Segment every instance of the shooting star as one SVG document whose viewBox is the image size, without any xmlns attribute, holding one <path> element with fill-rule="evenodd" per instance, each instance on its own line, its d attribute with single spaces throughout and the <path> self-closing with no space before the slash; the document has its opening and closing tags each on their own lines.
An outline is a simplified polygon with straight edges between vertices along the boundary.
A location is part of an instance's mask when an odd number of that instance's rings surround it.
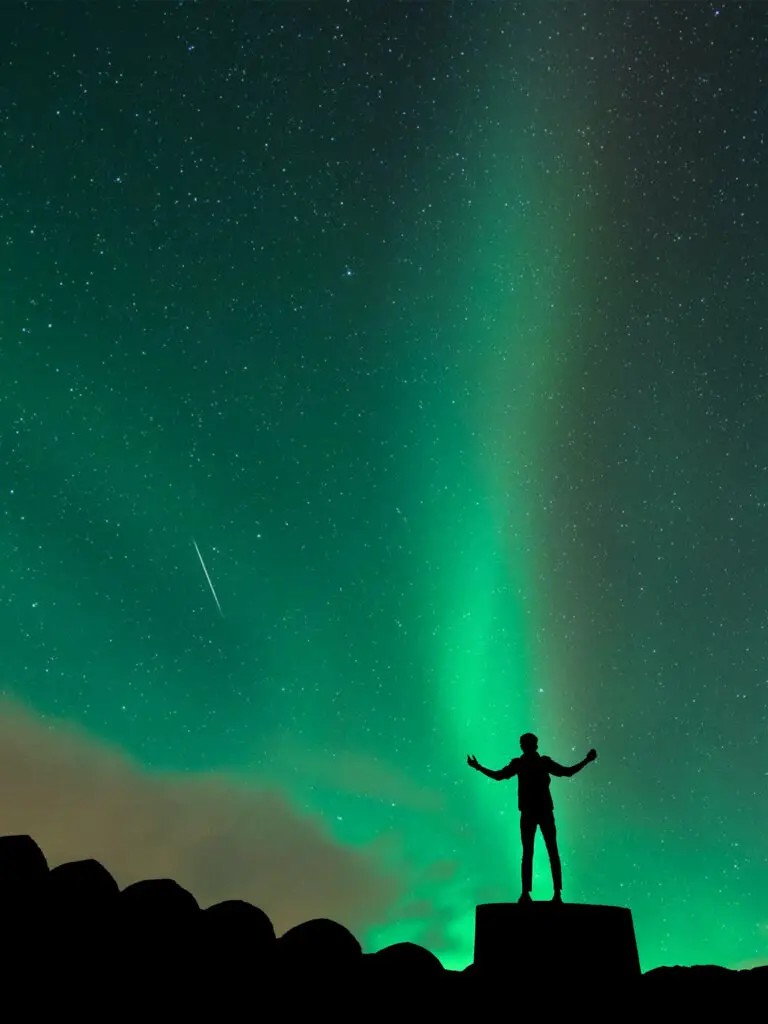
<svg viewBox="0 0 768 1024">
<path fill-rule="evenodd" d="M 223 612 L 207 569 L 195 539 L 193 537 L 193 543 L 214 599 L 221 616 L 224 617 Z"/>
</svg>

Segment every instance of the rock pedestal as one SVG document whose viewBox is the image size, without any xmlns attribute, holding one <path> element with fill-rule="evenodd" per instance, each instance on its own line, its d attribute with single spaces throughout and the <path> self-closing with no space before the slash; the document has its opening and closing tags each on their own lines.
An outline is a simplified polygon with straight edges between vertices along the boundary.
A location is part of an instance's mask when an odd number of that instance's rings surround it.
<svg viewBox="0 0 768 1024">
<path fill-rule="evenodd" d="M 641 972 L 631 913 L 629 909 L 613 906 L 540 902 L 526 904 L 486 904 L 477 906 L 474 957 L 475 970 L 499 979 L 549 981 L 555 986 L 561 981 L 589 983 L 609 980 L 613 983 L 639 980 Z"/>
</svg>

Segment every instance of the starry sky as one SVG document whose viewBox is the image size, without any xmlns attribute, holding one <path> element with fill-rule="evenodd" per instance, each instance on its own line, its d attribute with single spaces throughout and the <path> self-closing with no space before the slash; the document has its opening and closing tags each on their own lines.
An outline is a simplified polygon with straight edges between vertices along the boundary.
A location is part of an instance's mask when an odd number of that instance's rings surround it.
<svg viewBox="0 0 768 1024">
<path fill-rule="evenodd" d="M 369 951 L 402 939 L 423 943 L 454 969 L 471 961 L 475 904 L 517 899 L 520 886 L 516 782 L 498 784 L 467 769 L 467 753 L 496 769 L 517 754 L 520 733 L 536 731 L 542 751 L 569 765 L 596 746 L 599 760 L 573 779 L 553 779 L 566 900 L 632 908 L 642 965 L 768 962 L 768 576 L 768 419 L 766 129 L 768 5 L 760 3 L 329 3 L 5 3 L 0 13 L 0 637 L 0 832 L 31 832 L 53 862 L 96 855 L 121 882 L 170 874 L 206 904 L 233 896 L 262 905 L 280 931 L 315 915 L 350 926 Z M 552 895 L 542 840 L 537 840 L 533 898 Z"/>
</svg>

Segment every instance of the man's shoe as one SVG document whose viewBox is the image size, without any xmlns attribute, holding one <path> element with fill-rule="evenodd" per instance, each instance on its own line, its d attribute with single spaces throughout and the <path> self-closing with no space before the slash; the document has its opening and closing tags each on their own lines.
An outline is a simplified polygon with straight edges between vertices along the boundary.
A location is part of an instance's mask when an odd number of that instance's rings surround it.
<svg viewBox="0 0 768 1024">
<path fill-rule="evenodd" d="M 558 903 L 562 904 L 562 898 L 559 890 L 554 893 L 551 903 Z"/>
<path fill-rule="evenodd" d="M 523 892 L 519 898 L 518 903 L 531 903 L 532 900 L 529 892 Z"/>
</svg>

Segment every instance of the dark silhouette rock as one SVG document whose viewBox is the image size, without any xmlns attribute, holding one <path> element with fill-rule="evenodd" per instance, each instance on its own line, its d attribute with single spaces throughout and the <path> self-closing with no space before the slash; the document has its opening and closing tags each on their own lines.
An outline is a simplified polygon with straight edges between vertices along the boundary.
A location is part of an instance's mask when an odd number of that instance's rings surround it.
<svg viewBox="0 0 768 1024">
<path fill-rule="evenodd" d="M 6 1005 L 12 1004 L 17 998 L 23 999 L 36 982 L 41 957 L 40 950 L 46 939 L 45 895 L 48 878 L 48 866 L 43 852 L 29 835 L 14 835 L 0 838 L 0 917 L 3 926 L 2 957 L 3 997 Z"/>
<path fill-rule="evenodd" d="M 650 970 L 643 975 L 644 989 L 673 989 L 681 991 L 694 988 L 700 991 L 713 989 L 718 990 L 737 983 L 741 972 L 733 971 L 719 965 L 697 965 L 693 966 L 663 966 Z"/>
<path fill-rule="evenodd" d="M 124 955 L 131 956 L 146 964 L 153 960 L 161 949 L 165 957 L 181 960 L 198 941 L 198 922 L 202 914 L 192 894 L 171 879 L 142 880 L 129 886 L 119 894 L 117 911 L 118 925 Z"/>
<path fill-rule="evenodd" d="M 733 971 L 716 965 L 659 967 L 641 976 L 630 911 L 621 907 L 550 903 L 483 904 L 477 907 L 475 962 L 462 971 L 445 970 L 437 956 L 413 942 L 399 942 L 364 957 L 358 941 L 344 926 L 325 918 L 303 922 L 277 939 L 271 921 L 262 910 L 244 901 L 228 900 L 201 911 L 192 894 L 170 879 L 144 880 L 119 891 L 114 878 L 93 859 L 63 864 L 49 871 L 41 850 L 27 835 L 0 839 L 3 909 L 20 908 L 4 915 L 3 990 L 6 1005 L 24 1005 L 39 1015 L 45 1011 L 97 1018 L 114 1016 L 115 1006 L 123 1016 L 202 1017 L 243 1012 L 245 1008 L 279 1006 L 288 1020 L 307 1015 L 355 1020 L 390 1016 L 460 1019 L 506 1007 L 526 1014 L 534 1006 L 563 1017 L 584 1006 L 593 1020 L 668 1015 L 671 1006 L 698 1020 L 737 1006 L 756 1007 L 768 1003 L 768 966 Z"/>
<path fill-rule="evenodd" d="M 732 970 L 716 965 L 695 965 L 691 966 L 664 966 L 655 968 L 643 974 L 640 988 L 639 1009 L 646 1014 L 656 1012 L 666 1006 L 672 1005 L 684 1007 L 687 1015 L 709 1019 L 716 1010 L 727 1006 L 730 1010 L 739 1005 L 743 1007 L 765 1005 L 768 998 L 768 968 L 760 967 L 749 970 Z"/>
<path fill-rule="evenodd" d="M 59 986 L 69 985 L 78 978 L 81 984 L 89 972 L 97 972 L 103 981 L 107 974 L 115 928 L 119 889 L 116 881 L 98 861 L 91 859 L 62 864 L 51 870 L 48 877 L 45 917 L 49 938 L 56 950 L 56 959 L 51 968 L 51 976 Z"/>
<path fill-rule="evenodd" d="M 640 966 L 631 913 L 627 908 L 609 906 L 545 902 L 505 904 L 485 904 L 477 907 L 474 962 L 477 974 L 535 981 L 548 980 L 552 983 L 564 981 L 581 986 L 598 986 L 603 978 L 610 978 L 612 984 L 634 983 L 640 978 Z"/>
<path fill-rule="evenodd" d="M 277 941 L 272 922 L 264 911 L 244 901 L 228 900 L 209 907 L 201 913 L 200 927 L 201 939 L 195 957 L 203 971 L 210 968 L 215 974 L 229 976 L 231 988 L 245 990 L 252 984 L 254 975 L 262 977 L 272 969 L 275 960 Z"/>
<path fill-rule="evenodd" d="M 40 848 L 29 835 L 0 836 L 0 913 L 5 934 L 13 937 L 6 940 L 3 951 L 4 974 L 17 976 L 22 965 L 29 959 L 40 940 L 40 933 L 46 923 L 46 899 L 49 870 L 45 856 Z"/>
<path fill-rule="evenodd" d="M 435 1013 L 447 996 L 448 980 L 447 973 L 438 958 L 425 948 L 412 942 L 405 941 L 393 944 L 364 957 L 363 978 L 377 994 L 377 1006 L 388 1015 L 401 1011 L 405 1008 L 419 1016 Z M 454 986 L 450 986 L 452 996 L 456 994 Z"/>
<path fill-rule="evenodd" d="M 119 896 L 120 910 L 122 919 L 139 922 L 164 924 L 170 922 L 186 923 L 200 912 L 197 902 L 190 892 L 171 879 L 149 879 L 136 882 L 123 889 Z"/>
<path fill-rule="evenodd" d="M 123 977 L 130 978 L 130 984 L 124 988 L 124 1010 L 130 1014 L 138 1013 L 147 1000 L 151 1000 L 156 1012 L 161 1012 L 157 1002 L 161 994 L 170 999 L 173 991 L 177 990 L 177 1002 L 191 999 L 191 993 L 183 989 L 182 981 L 191 973 L 198 974 L 201 966 L 195 955 L 200 947 L 199 924 L 202 913 L 192 894 L 171 879 L 152 879 L 136 882 L 122 890 L 118 897 L 115 934 L 115 958 L 122 968 Z"/>
<path fill-rule="evenodd" d="M 315 1012 L 320 1006 L 333 1007 L 336 1014 L 343 1014 L 343 1020 L 354 1005 L 359 1005 L 358 987 L 363 956 L 360 943 L 343 925 L 328 919 L 312 919 L 290 929 L 277 939 L 274 957 L 264 981 L 270 1000 L 282 1006 L 286 1019 Z"/>
<path fill-rule="evenodd" d="M 46 882 L 49 871 L 46 859 L 41 849 L 29 835 L 12 835 L 0 837 L 0 901 L 15 903 L 26 899 L 35 892 L 41 892 Z"/>
<path fill-rule="evenodd" d="M 284 964 L 288 961 L 298 969 L 316 974 L 324 972 L 334 973 L 358 967 L 362 960 L 362 950 L 359 942 L 351 932 L 342 925 L 329 919 L 313 919 L 295 926 L 282 935 L 277 941 L 277 950 L 280 960 Z"/>
<path fill-rule="evenodd" d="M 45 910 L 47 939 L 55 952 L 48 972 L 52 989 L 76 1001 L 83 1011 L 98 1010 L 93 1000 L 92 978 L 98 978 L 100 985 L 108 986 L 115 983 L 116 969 L 113 956 L 119 889 L 115 880 L 99 862 L 93 859 L 66 863 L 53 868 L 48 876 L 47 901 Z"/>
<path fill-rule="evenodd" d="M 207 933 L 226 943 L 243 941 L 255 946 L 271 945 L 276 939 L 274 927 L 268 916 L 264 911 L 245 901 L 239 900 L 228 900 L 210 906 L 203 911 L 203 923 Z"/>
<path fill-rule="evenodd" d="M 93 859 L 62 863 L 51 870 L 48 877 L 48 899 L 52 909 L 63 914 L 72 913 L 103 916 L 113 910 L 120 892 L 117 882 L 102 864 Z"/>
<path fill-rule="evenodd" d="M 366 961 L 374 971 L 385 973 L 390 976 L 410 979 L 421 978 L 426 980 L 445 974 L 443 965 L 437 956 L 422 946 L 414 943 L 405 941 L 385 947 L 373 954 L 366 954 Z"/>
</svg>

